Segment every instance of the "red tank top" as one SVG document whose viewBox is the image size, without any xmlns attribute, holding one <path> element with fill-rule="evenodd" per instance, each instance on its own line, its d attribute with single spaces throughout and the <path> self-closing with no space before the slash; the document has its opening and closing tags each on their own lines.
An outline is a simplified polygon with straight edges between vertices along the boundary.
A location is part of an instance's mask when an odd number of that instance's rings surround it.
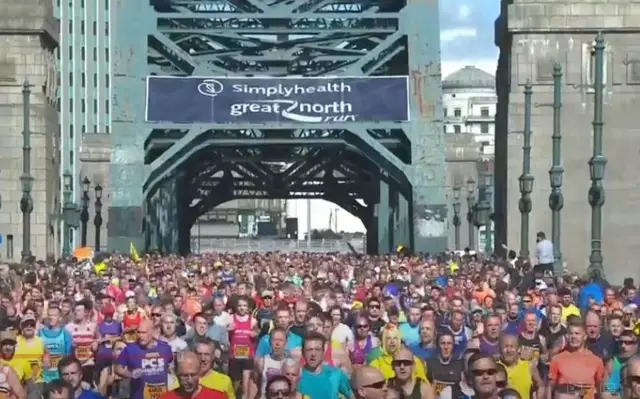
<svg viewBox="0 0 640 399">
<path fill-rule="evenodd" d="M 142 315 L 137 311 L 132 314 L 128 312 L 125 313 L 123 317 L 123 322 L 124 328 L 128 328 L 137 326 L 141 323 L 142 319 Z"/>
<path fill-rule="evenodd" d="M 334 364 L 332 354 L 332 346 L 331 342 L 329 342 L 323 356 L 323 360 L 325 364 L 330 366 L 334 366 Z M 300 360 L 301 367 L 305 365 L 305 361 L 303 357 Z"/>
<path fill-rule="evenodd" d="M 251 337 L 252 327 L 252 317 L 247 317 L 247 320 L 243 321 L 239 320 L 238 316 L 234 314 L 233 317 L 233 322 L 235 327 L 230 337 L 231 354 L 232 358 L 239 359 L 245 359 L 252 358 L 254 354 L 255 348 L 254 338 Z"/>
</svg>

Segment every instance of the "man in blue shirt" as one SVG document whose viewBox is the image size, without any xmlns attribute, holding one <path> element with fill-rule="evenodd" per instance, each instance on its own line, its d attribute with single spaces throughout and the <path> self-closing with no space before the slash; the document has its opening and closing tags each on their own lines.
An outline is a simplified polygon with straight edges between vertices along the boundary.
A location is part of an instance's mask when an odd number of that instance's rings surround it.
<svg viewBox="0 0 640 399">
<path fill-rule="evenodd" d="M 290 331 L 287 332 L 287 341 L 285 349 L 288 353 L 290 357 L 298 358 L 301 356 L 302 338 Z M 282 309 L 280 308 L 276 311 L 274 325 L 278 327 L 288 330 L 292 320 L 288 309 Z M 262 357 L 271 354 L 270 335 L 264 335 L 259 341 L 256 348 L 255 357 Z"/>
<path fill-rule="evenodd" d="M 80 361 L 76 358 L 72 356 L 68 356 L 61 360 L 58 366 L 59 373 L 62 379 L 67 383 L 68 383 L 73 391 L 73 397 L 77 399 L 104 399 L 100 394 L 94 391 L 88 390 L 82 388 L 82 369 Z"/>
<path fill-rule="evenodd" d="M 313 331 L 306 334 L 303 344 L 303 356 L 305 363 L 298 385 L 297 389 L 300 394 L 308 396 L 311 399 L 315 399 L 338 398 L 341 394 L 344 398 L 351 399 L 356 399 L 351 388 L 349 378 L 344 371 L 338 368 L 325 364 L 324 360 L 325 348 L 328 343 L 325 337 L 320 333 Z"/>
</svg>

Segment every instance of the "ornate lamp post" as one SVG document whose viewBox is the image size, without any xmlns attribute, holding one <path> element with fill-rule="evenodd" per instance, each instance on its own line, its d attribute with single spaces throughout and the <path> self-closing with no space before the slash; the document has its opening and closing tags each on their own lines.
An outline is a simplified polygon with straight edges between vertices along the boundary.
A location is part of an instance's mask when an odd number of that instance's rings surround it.
<svg viewBox="0 0 640 399">
<path fill-rule="evenodd" d="M 83 191 L 82 198 L 82 203 L 80 216 L 81 228 L 81 244 L 84 248 L 87 244 L 87 229 L 89 218 L 89 213 L 88 209 L 89 205 L 89 200 L 90 180 L 85 176 L 82 182 Z"/>
<path fill-rule="evenodd" d="M 487 215 L 484 220 L 485 224 L 485 249 L 484 247 L 485 254 L 489 254 L 493 252 L 493 242 L 492 237 L 493 233 L 491 223 L 490 216 L 492 208 L 491 204 L 492 202 L 492 193 L 491 189 L 493 185 L 493 175 L 491 171 L 485 171 L 482 176 L 484 189 L 484 193 L 483 206 L 485 206 Z M 481 212 L 485 212 L 484 208 Z M 484 218 L 484 215 L 481 216 Z"/>
<path fill-rule="evenodd" d="M 490 208 L 486 200 L 486 183 L 484 177 L 486 173 L 483 173 L 480 180 L 478 188 L 478 195 L 479 201 L 476 203 L 474 211 L 474 224 L 478 231 L 481 227 L 486 225 L 489 219 L 489 212 Z"/>
<path fill-rule="evenodd" d="M 95 186 L 95 194 L 96 198 L 95 203 L 95 211 L 96 213 L 94 218 L 95 234 L 95 246 L 94 251 L 99 252 L 100 250 L 100 244 L 101 228 L 103 221 L 101 213 L 102 211 L 102 204 L 101 200 L 103 188 L 99 184 Z"/>
<path fill-rule="evenodd" d="M 20 200 L 20 207 L 23 217 L 23 236 L 22 259 L 23 261 L 31 256 L 31 221 L 30 216 L 33 211 L 33 202 L 31 194 L 34 177 L 31 176 L 31 149 L 30 140 L 31 136 L 30 127 L 30 96 L 31 92 L 30 85 L 25 79 L 22 92 L 23 96 L 23 124 L 24 128 L 23 135 L 23 172 L 20 178 L 22 189 L 22 196 Z"/>
<path fill-rule="evenodd" d="M 474 194 L 475 192 L 475 182 L 471 177 L 467 181 L 467 187 L 468 191 L 467 200 L 468 209 L 467 213 L 468 229 L 468 236 L 469 248 L 473 249 L 475 245 L 474 242 L 475 233 L 474 226 L 475 200 Z"/>
<path fill-rule="evenodd" d="M 529 258 L 529 215 L 532 209 L 531 195 L 533 188 L 535 179 L 531 173 L 530 167 L 531 163 L 531 136 L 532 92 L 532 85 L 530 79 L 526 83 L 524 93 L 524 129 L 523 133 L 524 139 L 523 148 L 523 162 L 522 173 L 519 179 L 519 188 L 521 196 L 518 206 L 521 216 L 520 247 L 520 256 L 523 258 Z"/>
<path fill-rule="evenodd" d="M 72 201 L 72 177 L 71 173 L 67 171 L 63 176 L 64 191 L 63 194 L 63 232 L 62 236 L 63 242 L 63 257 L 70 257 L 72 253 L 71 248 L 71 232 L 70 232 L 73 222 L 73 214 L 75 210 L 75 205 Z"/>
<path fill-rule="evenodd" d="M 603 258 L 601 244 L 602 216 L 602 207 L 605 202 L 605 197 L 604 188 L 602 182 L 607 161 L 603 154 L 603 95 L 604 83 L 603 79 L 604 71 L 604 41 L 602 34 L 598 34 L 596 38 L 594 47 L 595 63 L 594 102 L 594 118 L 592 123 L 593 129 L 593 154 L 588 163 L 590 171 L 591 184 L 588 197 L 589 203 L 592 209 L 591 240 L 591 250 L 589 258 L 590 266 L 590 270 L 595 270 L 599 271 L 600 275 L 604 277 Z"/>
<path fill-rule="evenodd" d="M 563 207 L 563 195 L 561 190 L 563 181 L 563 175 L 564 171 L 561 161 L 561 115 L 562 101 L 561 97 L 562 85 L 562 72 L 560 64 L 555 64 L 553 73 L 554 83 L 553 116 L 552 151 L 552 166 L 549 172 L 551 191 L 549 198 L 549 206 L 552 212 L 552 241 L 554 245 L 554 272 L 556 276 L 561 276 L 563 271 L 561 248 L 561 211 Z"/>
<path fill-rule="evenodd" d="M 461 187 L 456 185 L 453 189 L 453 198 L 454 200 L 453 205 L 454 215 L 453 219 L 453 223 L 455 230 L 455 249 L 458 250 L 460 249 L 460 232 L 461 220 L 459 215 L 461 207 L 460 199 L 460 195 Z"/>
</svg>

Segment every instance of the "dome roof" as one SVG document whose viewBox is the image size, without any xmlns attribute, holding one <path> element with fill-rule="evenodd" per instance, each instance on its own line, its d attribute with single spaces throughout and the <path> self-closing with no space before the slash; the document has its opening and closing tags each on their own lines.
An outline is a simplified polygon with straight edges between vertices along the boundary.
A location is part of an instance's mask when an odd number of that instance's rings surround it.
<svg viewBox="0 0 640 399">
<path fill-rule="evenodd" d="M 445 89 L 493 89 L 495 88 L 495 77 L 488 73 L 473 66 L 465 66 L 465 67 L 451 74 L 444 79 L 442 83 L 442 88 Z"/>
</svg>

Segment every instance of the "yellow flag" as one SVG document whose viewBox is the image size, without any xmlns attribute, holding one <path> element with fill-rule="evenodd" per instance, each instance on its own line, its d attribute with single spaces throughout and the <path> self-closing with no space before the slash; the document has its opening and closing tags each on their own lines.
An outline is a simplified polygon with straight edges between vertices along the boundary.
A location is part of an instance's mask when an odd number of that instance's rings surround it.
<svg viewBox="0 0 640 399">
<path fill-rule="evenodd" d="M 131 241 L 130 243 L 130 257 L 134 262 L 139 263 L 141 260 L 137 251 L 135 247 Z"/>
<path fill-rule="evenodd" d="M 459 269 L 457 262 L 453 261 L 451 261 L 449 265 L 450 267 L 450 272 L 453 273 L 457 272 Z"/>
<path fill-rule="evenodd" d="M 101 275 L 104 270 L 107 268 L 106 264 L 102 261 L 95 264 L 94 263 L 94 268 L 95 272 L 97 275 Z"/>
</svg>

